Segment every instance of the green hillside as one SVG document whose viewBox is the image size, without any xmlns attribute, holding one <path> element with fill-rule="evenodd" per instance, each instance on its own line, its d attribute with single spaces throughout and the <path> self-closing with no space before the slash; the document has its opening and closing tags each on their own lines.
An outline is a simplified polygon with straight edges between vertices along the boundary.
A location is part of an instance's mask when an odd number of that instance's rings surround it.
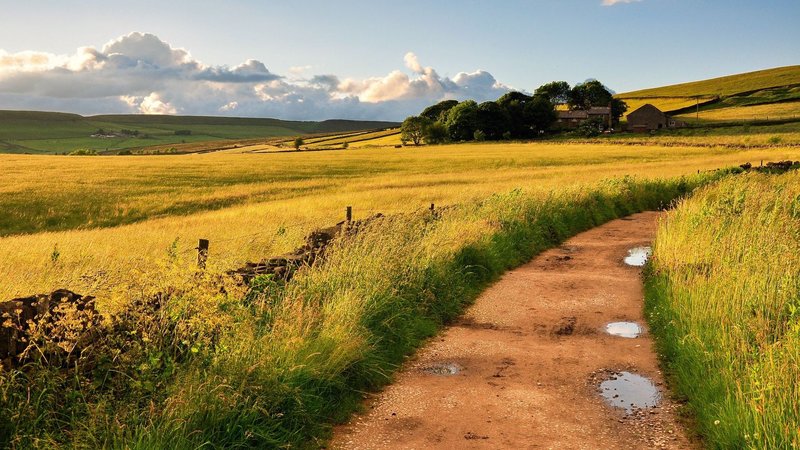
<svg viewBox="0 0 800 450">
<path fill-rule="evenodd" d="M 678 84 L 623 93 L 618 95 L 619 98 L 668 97 L 674 98 L 681 97 L 711 97 L 716 96 L 720 97 L 776 87 L 800 85 L 800 65 L 796 65 L 727 76 L 705 80 Z"/>
<path fill-rule="evenodd" d="M 733 123 L 800 119 L 800 66 L 789 66 L 752 72 L 624 93 L 616 95 L 628 103 L 630 112 L 645 104 L 649 103 L 668 113 L 675 114 L 688 121 L 698 123 L 717 122 L 729 122 Z"/>
<path fill-rule="evenodd" d="M 84 148 L 102 152 L 186 143 L 265 138 L 381 129 L 396 126 L 394 122 L 338 120 L 313 121 L 287 121 L 276 119 L 193 116 L 137 115 L 103 115 L 86 117 L 74 114 L 31 111 L 0 111 L 0 153 L 62 153 Z M 94 136 L 101 132 L 102 137 Z"/>
</svg>

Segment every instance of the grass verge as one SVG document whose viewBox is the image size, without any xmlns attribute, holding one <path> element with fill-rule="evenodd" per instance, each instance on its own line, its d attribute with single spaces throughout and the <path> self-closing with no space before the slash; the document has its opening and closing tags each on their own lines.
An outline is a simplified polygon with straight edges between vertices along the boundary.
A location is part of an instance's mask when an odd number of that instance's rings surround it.
<svg viewBox="0 0 800 450">
<path fill-rule="evenodd" d="M 699 190 L 667 214 L 658 231 L 652 262 L 646 277 L 646 304 L 647 316 L 667 373 L 677 393 L 685 398 L 696 429 L 708 448 L 797 448 L 800 444 L 800 237 L 800 173 L 781 175 L 742 175 Z"/>
</svg>

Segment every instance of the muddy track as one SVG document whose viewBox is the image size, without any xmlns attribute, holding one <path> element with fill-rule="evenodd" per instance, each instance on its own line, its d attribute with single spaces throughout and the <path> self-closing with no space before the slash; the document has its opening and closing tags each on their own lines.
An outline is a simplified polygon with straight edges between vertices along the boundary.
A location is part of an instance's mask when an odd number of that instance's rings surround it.
<svg viewBox="0 0 800 450">
<path fill-rule="evenodd" d="M 655 233 L 657 213 L 647 212 L 617 220 L 576 236 L 559 247 L 544 252 L 529 263 L 508 273 L 482 294 L 455 325 L 449 327 L 406 362 L 393 384 L 366 401 L 366 412 L 335 430 L 331 447 L 347 449 L 507 448 L 600 449 L 694 448 L 677 421 L 674 404 L 668 397 L 642 313 L 643 291 L 639 268 L 626 265 L 623 260 L 633 246 L 649 245 Z M 622 370 L 650 378 L 662 395 L 659 406 L 630 409 L 610 406 L 601 394 L 600 384 Z M 638 338 L 617 337 L 605 333 L 606 323 L 631 320 L 645 328 Z M 609 390 L 610 401 L 628 404 L 627 398 Z"/>
</svg>

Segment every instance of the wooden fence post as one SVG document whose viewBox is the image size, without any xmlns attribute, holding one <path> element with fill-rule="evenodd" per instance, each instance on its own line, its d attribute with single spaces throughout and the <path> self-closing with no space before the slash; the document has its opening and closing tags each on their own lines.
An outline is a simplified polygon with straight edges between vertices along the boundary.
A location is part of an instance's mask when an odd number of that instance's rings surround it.
<svg viewBox="0 0 800 450">
<path fill-rule="evenodd" d="M 346 222 L 349 224 L 352 220 L 352 206 L 347 206 L 346 209 Z"/>
<path fill-rule="evenodd" d="M 198 252 L 197 261 L 197 265 L 199 269 L 206 269 L 206 262 L 208 257 L 209 245 L 209 240 L 205 239 L 199 239 L 199 243 L 197 248 Z"/>
</svg>

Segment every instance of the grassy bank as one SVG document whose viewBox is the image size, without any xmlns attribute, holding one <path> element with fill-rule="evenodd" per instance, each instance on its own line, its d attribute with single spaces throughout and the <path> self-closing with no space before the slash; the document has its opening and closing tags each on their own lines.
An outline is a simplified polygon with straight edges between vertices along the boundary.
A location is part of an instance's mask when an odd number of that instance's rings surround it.
<svg viewBox="0 0 800 450">
<path fill-rule="evenodd" d="M 574 234 L 620 216 L 665 205 L 720 174 L 711 173 L 667 180 L 616 179 L 578 188 L 563 188 L 545 193 L 516 190 L 446 209 L 438 218 L 427 212 L 399 215 L 373 222 L 358 235 L 337 241 L 323 264 L 304 270 L 288 285 L 261 278 L 248 293 L 229 284 L 221 291 L 219 277 L 211 273 L 172 289 L 168 301 L 153 311 L 133 301 L 127 323 L 108 333 L 68 370 L 34 369 L 3 374 L 0 397 L 0 441 L 13 447 L 219 448 L 318 447 L 328 434 L 331 423 L 345 419 L 358 406 L 362 392 L 385 384 L 406 355 L 460 312 L 490 282 L 507 269 Z"/>
<path fill-rule="evenodd" d="M 685 396 L 699 432 L 709 448 L 797 448 L 800 444 L 800 229 L 800 173 L 783 175 L 741 175 L 701 189 L 668 213 L 657 234 L 652 265 L 647 282 L 647 316 L 668 370 L 680 395 Z"/>
</svg>

